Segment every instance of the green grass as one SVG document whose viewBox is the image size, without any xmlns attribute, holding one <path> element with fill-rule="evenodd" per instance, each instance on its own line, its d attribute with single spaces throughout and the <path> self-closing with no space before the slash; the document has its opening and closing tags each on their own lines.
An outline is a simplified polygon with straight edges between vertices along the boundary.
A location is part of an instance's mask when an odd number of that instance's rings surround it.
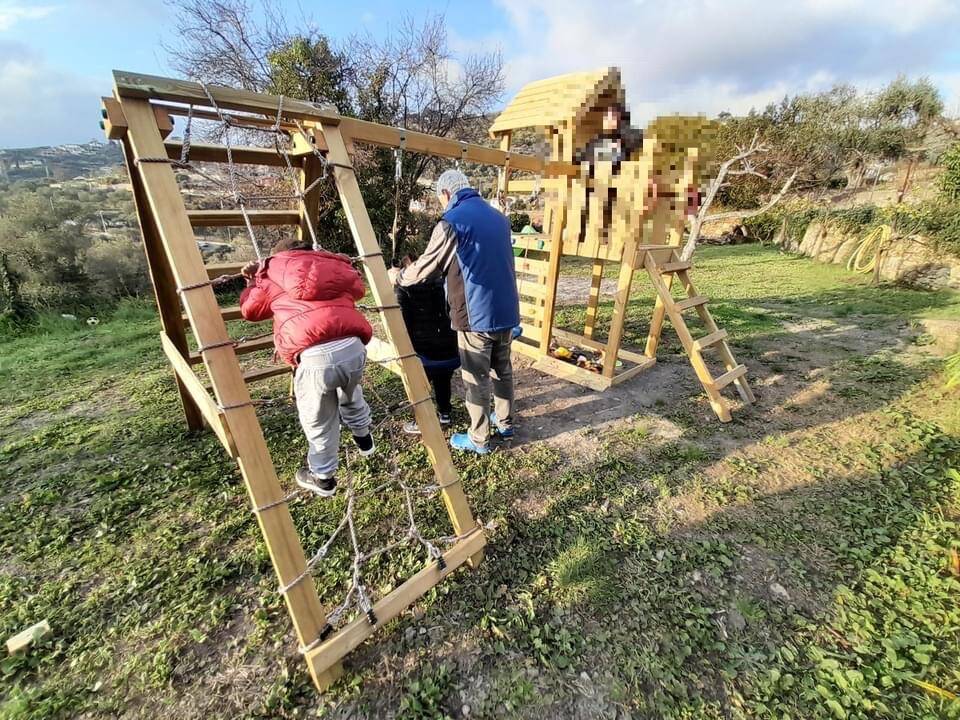
<svg viewBox="0 0 960 720">
<path fill-rule="evenodd" d="M 670 399 L 556 445 L 527 427 L 532 440 L 482 458 L 455 458 L 475 513 L 492 527 L 486 559 L 476 571 L 458 571 L 346 659 L 344 678 L 324 697 L 312 690 L 237 470 L 210 434 L 190 438 L 184 431 L 170 374 L 161 359 L 154 313 L 145 305 L 128 304 L 96 326 L 49 320 L 29 335 L 4 337 L 0 360 L 0 639 L 46 618 L 53 630 L 27 654 L 0 659 L 0 718 L 111 717 L 463 717 L 506 717 L 821 718 L 924 718 L 960 716 L 960 705 L 914 683 L 960 693 L 960 583 L 955 560 L 960 544 L 960 398 L 944 386 L 941 363 L 913 344 L 894 354 L 894 341 L 911 338 L 910 323 L 925 317 L 960 317 L 957 295 L 871 287 L 844 271 L 753 246 L 703 250 L 694 278 L 747 361 L 761 400 L 725 426 L 716 422 L 691 379 L 678 384 Z M 285 487 L 303 454 L 303 442 L 282 380 L 256 391 L 276 400 L 258 411 Z M 372 485 L 389 469 L 385 457 L 394 453 L 411 480 L 427 481 L 426 453 L 395 433 L 381 436 L 382 455 L 356 466 L 358 482 Z M 292 515 L 308 549 L 316 548 L 340 517 L 343 499 L 293 503 Z M 373 563 L 367 580 L 378 595 L 421 567 L 425 554 L 407 547 Z M 399 497 L 390 494 L 361 503 L 356 517 L 366 543 L 403 515 Z M 351 559 L 339 544 L 315 574 L 321 599 L 328 608 L 339 601 Z M 450 532 L 441 502 L 420 502 L 417 522 L 432 535 Z M 387 400 L 403 395 L 397 378 L 373 371 L 370 380 Z M 563 309 L 570 323 L 583 316 L 582 306 Z M 642 317 L 630 329 L 639 345 L 644 334 Z M 639 281 L 635 298 L 650 299 Z"/>
</svg>

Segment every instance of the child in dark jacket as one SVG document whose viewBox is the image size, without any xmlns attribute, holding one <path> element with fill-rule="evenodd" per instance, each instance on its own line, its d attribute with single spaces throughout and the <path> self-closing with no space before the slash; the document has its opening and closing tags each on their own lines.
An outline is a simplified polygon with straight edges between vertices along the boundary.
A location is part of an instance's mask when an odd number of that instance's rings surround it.
<svg viewBox="0 0 960 720">
<path fill-rule="evenodd" d="M 438 279 L 406 287 L 395 286 L 397 297 L 414 349 L 422 363 L 427 377 L 433 387 L 439 418 L 441 425 L 449 425 L 451 421 L 451 383 L 453 374 L 460 365 L 456 334 L 451 327 L 443 279 Z M 421 434 L 417 424 L 412 420 L 404 425 L 403 430 L 410 434 Z"/>
<path fill-rule="evenodd" d="M 308 442 L 307 466 L 296 473 L 297 484 L 326 498 L 335 494 L 341 421 L 350 429 L 362 455 L 374 453 L 373 439 L 370 433 L 371 415 L 360 385 L 366 358 L 365 346 L 372 338 L 372 328 L 354 304 L 365 295 L 363 281 L 346 256 L 311 249 L 310 245 L 291 239 L 278 245 L 273 255 L 260 263 L 254 262 L 242 268 L 249 284 L 240 297 L 241 315 L 248 321 L 262 321 L 272 318 L 276 351 L 284 361 L 296 368 L 294 384 L 299 419 Z"/>
</svg>

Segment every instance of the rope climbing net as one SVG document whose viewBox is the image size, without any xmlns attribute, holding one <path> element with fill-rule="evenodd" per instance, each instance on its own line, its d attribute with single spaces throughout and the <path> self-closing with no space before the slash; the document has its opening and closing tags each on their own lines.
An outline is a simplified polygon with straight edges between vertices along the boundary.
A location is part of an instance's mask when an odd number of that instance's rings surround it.
<svg viewBox="0 0 960 720">
<path fill-rule="evenodd" d="M 347 587 L 340 602 L 329 612 L 318 636 L 299 648 L 302 653 L 309 652 L 329 637 L 353 609 L 371 625 L 378 623 L 366 570 L 372 561 L 404 547 L 418 547 L 425 551 L 427 562 L 435 563 L 438 573 L 447 569 L 441 547 L 453 545 L 467 535 L 448 535 L 429 537 L 419 527 L 415 511 L 418 501 L 433 499 L 448 486 L 460 482 L 415 482 L 409 472 L 402 471 L 398 442 L 380 443 L 389 447 L 387 478 L 368 487 L 355 473 L 355 449 L 347 450 L 338 477 L 338 487 L 343 490 L 342 512 L 326 538 L 309 557 L 302 573 L 277 589 L 284 596 L 304 581 L 313 581 L 314 574 L 339 541 L 347 543 L 350 565 L 346 571 Z M 331 176 L 334 166 L 353 171 L 352 166 L 333 163 L 311 142 L 310 136 L 298 120 L 283 121 L 284 97 L 279 98 L 275 120 L 271 126 L 245 124 L 242 116 L 224 112 L 206 85 L 201 84 L 210 106 L 216 114 L 217 131 L 224 140 L 227 174 L 225 181 L 196 166 L 190 159 L 194 106 L 188 108 L 179 158 L 139 158 L 138 163 L 163 163 L 195 173 L 222 191 L 240 214 L 258 263 L 265 259 L 249 214 L 253 203 L 294 201 L 298 204 L 304 227 L 315 250 L 322 249 L 314 219 L 309 210 L 306 197 Z M 256 184 L 236 167 L 230 133 L 235 127 L 268 134 L 293 190 L 287 194 L 245 193 L 241 187 Z M 361 539 L 356 514 L 362 502 L 377 502 L 390 492 L 398 494 L 401 502 L 400 518 L 395 518 L 394 531 L 377 546 L 371 547 Z M 371 431 L 379 440 L 386 440 L 389 425 L 395 426 L 399 415 L 431 400 L 429 395 L 415 400 L 391 403 L 386 401 L 374 383 L 365 377 L 362 385 L 377 407 Z M 306 140 L 320 165 L 320 174 L 308 186 L 302 187 L 291 153 L 294 143 L 292 128 Z M 314 496 L 308 489 L 298 488 L 275 501 L 252 509 L 257 515 L 278 505 L 292 503 Z M 177 289 L 181 293 L 208 286 L 216 286 L 241 277 L 234 273 Z M 212 344 L 199 348 L 199 352 L 227 345 L 236 345 L 272 335 L 265 333 Z M 365 312 L 378 313 L 400 307 L 396 305 L 361 305 L 357 307 Z M 412 353 L 375 360 L 377 364 L 388 365 L 416 355 Z M 383 253 L 377 252 L 351 257 L 352 262 L 364 262 Z M 402 149 L 397 157 L 397 167 L 402 161 Z M 217 406 L 222 411 L 234 407 Z"/>
</svg>

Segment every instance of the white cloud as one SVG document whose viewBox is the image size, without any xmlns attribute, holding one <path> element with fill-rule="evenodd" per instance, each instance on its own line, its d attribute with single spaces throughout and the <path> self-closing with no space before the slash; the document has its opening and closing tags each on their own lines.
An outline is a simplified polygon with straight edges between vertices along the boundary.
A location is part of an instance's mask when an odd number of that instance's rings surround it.
<svg viewBox="0 0 960 720">
<path fill-rule="evenodd" d="M 43 6 L 31 5 L 15 2 L 0 2 L 0 32 L 4 32 L 11 29 L 19 22 L 23 20 L 34 20 L 44 18 L 55 10 L 55 6 Z"/>
<path fill-rule="evenodd" d="M 507 77 L 513 92 L 528 81 L 562 73 L 617 64 L 623 70 L 629 101 L 641 121 L 661 112 L 743 112 L 796 92 L 825 88 L 836 82 L 852 82 L 872 87 L 901 73 L 934 75 L 960 69 L 955 58 L 951 67 L 949 38 L 960 36 L 960 5 L 950 0 L 797 0 L 781 3 L 752 0 L 615 0 L 498 0 L 507 14 L 512 33 L 507 50 Z"/>
<path fill-rule="evenodd" d="M 0 43 L 0 94 L 5 100 L 0 106 L 0 148 L 21 147 L 87 141 L 96 136 L 99 107 L 98 102 L 98 84 L 92 80 L 53 68 L 38 54 L 19 43 Z"/>
</svg>

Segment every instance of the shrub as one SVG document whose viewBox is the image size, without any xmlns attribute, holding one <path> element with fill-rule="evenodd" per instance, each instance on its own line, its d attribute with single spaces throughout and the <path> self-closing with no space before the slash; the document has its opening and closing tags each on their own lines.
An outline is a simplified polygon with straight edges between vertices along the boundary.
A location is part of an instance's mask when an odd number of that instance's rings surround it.
<svg viewBox="0 0 960 720">
<path fill-rule="evenodd" d="M 941 197 L 949 202 L 955 202 L 960 200 L 960 141 L 951 146 L 940 159 L 940 163 L 944 168 L 943 173 L 939 179 L 939 186 Z"/>
<path fill-rule="evenodd" d="M 525 226 L 530 224 L 530 217 L 527 213 L 519 212 L 514 213 L 510 213 L 509 218 L 512 232 L 519 233 Z"/>
</svg>

